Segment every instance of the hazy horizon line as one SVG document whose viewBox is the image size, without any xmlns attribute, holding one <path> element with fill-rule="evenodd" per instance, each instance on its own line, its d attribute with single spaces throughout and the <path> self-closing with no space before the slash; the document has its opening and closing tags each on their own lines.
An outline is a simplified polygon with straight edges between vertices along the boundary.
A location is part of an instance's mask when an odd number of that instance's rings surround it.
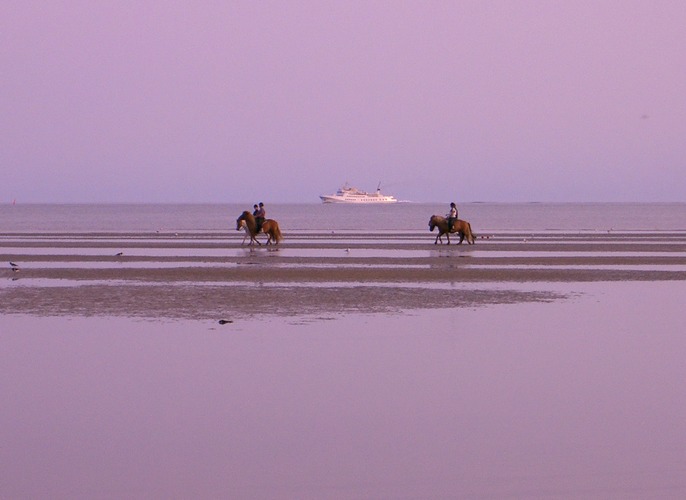
<svg viewBox="0 0 686 500">
<path fill-rule="evenodd" d="M 240 205 L 244 204 L 251 206 L 258 202 L 245 200 L 233 201 L 138 201 L 134 200 L 114 201 L 21 201 L 12 200 L 3 204 L 7 206 L 30 205 Z M 634 203 L 641 204 L 685 204 L 686 201 L 672 200 L 589 200 L 585 201 L 575 200 L 532 200 L 526 201 L 498 200 L 467 200 L 456 202 L 458 204 L 630 204 Z M 381 206 L 411 204 L 449 204 L 452 200 L 444 200 L 432 201 L 400 200 L 396 203 L 369 204 L 341 203 L 323 203 L 319 201 L 283 201 L 264 202 L 273 205 L 331 205 L 364 206 L 377 205 Z"/>
</svg>

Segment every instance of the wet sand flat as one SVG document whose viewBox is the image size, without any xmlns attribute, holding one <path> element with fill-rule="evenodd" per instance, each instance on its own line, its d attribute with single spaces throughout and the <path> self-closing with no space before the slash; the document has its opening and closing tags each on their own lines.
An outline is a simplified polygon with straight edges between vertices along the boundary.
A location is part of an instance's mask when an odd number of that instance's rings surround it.
<svg viewBox="0 0 686 500">
<path fill-rule="evenodd" d="M 686 495 L 684 394 L 686 343 L 682 320 L 686 239 L 681 233 L 602 234 L 496 233 L 473 246 L 435 245 L 427 233 L 343 236 L 306 233 L 292 235 L 277 249 L 241 247 L 241 239 L 220 234 L 0 234 L 0 258 L 7 261 L 0 283 L 0 390 L 5 408 L 0 414 L 0 464 L 5 472 L 0 488 L 1 498 L 514 498 L 605 499 L 682 498 Z"/>
<path fill-rule="evenodd" d="M 0 312 L 46 315 L 105 315 L 207 319 L 225 316 L 244 317 L 254 314 L 291 315 L 336 311 L 385 312 L 412 309 L 479 306 L 484 304 L 558 300 L 573 291 L 522 289 L 521 284 L 640 281 L 682 281 L 686 279 L 686 233 L 674 232 L 611 233 L 512 233 L 490 234 L 473 245 L 434 245 L 431 233 L 335 234 L 305 232 L 290 234 L 279 247 L 246 246 L 235 234 L 75 234 L 41 233 L 0 235 L 0 259 L 18 263 L 20 271 L 4 268 L 5 280 L 0 287 Z"/>
</svg>

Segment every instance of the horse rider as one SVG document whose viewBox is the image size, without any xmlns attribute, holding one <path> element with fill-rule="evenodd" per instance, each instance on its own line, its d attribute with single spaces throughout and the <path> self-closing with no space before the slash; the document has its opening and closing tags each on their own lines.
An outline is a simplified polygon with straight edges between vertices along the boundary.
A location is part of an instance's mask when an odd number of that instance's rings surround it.
<svg viewBox="0 0 686 500">
<path fill-rule="evenodd" d="M 257 231 L 259 232 L 265 220 L 266 216 L 266 211 L 262 202 L 260 202 L 259 207 L 256 205 L 257 208 L 254 214 L 257 226 Z"/>
<path fill-rule="evenodd" d="M 450 210 L 448 214 L 447 215 L 448 227 L 448 231 L 452 233 L 452 229 L 455 222 L 458 218 L 458 211 L 455 203 L 451 201 L 450 206 Z"/>
</svg>

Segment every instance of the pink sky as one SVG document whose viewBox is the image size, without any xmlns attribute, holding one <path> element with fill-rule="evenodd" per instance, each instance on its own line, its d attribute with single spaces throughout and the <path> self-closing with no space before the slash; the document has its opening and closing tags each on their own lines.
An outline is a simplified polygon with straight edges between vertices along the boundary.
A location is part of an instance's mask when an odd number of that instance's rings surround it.
<svg viewBox="0 0 686 500">
<path fill-rule="evenodd" d="M 419 201 L 686 201 L 686 30 L 686 3 L 680 0 L 612 1 L 489 1 L 432 2 L 370 1 L 191 2 L 153 1 L 38 1 L 4 2 L 0 8 L 0 201 L 98 202 L 123 201 L 158 202 L 317 202 L 319 194 L 332 191 L 345 181 L 372 190 L 379 183 L 398 198 Z"/>
</svg>

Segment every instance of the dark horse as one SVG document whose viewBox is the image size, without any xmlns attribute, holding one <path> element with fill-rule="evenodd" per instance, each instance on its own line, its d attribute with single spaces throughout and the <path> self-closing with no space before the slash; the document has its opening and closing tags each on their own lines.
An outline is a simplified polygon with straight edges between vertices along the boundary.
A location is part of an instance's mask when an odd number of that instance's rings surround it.
<svg viewBox="0 0 686 500">
<path fill-rule="evenodd" d="M 256 237 L 258 235 L 257 226 L 254 216 L 248 211 L 244 211 L 237 219 L 237 230 L 246 229 L 250 237 L 250 246 L 254 243 L 261 244 Z M 267 234 L 268 238 L 266 244 L 278 244 L 281 239 L 283 238 L 277 222 L 272 219 L 267 219 L 262 223 L 261 232 Z"/>
<path fill-rule="evenodd" d="M 446 234 L 449 245 L 450 243 L 450 233 L 458 233 L 460 237 L 458 244 L 461 244 L 466 237 L 468 244 L 474 244 L 474 237 L 469 222 L 459 219 L 454 222 L 451 231 L 448 230 L 448 222 L 446 218 L 438 215 L 434 215 L 430 218 L 429 225 L 430 231 L 434 231 L 434 228 L 438 228 L 438 234 L 435 241 L 436 245 L 440 239 L 442 245 L 442 235 Z"/>
</svg>

